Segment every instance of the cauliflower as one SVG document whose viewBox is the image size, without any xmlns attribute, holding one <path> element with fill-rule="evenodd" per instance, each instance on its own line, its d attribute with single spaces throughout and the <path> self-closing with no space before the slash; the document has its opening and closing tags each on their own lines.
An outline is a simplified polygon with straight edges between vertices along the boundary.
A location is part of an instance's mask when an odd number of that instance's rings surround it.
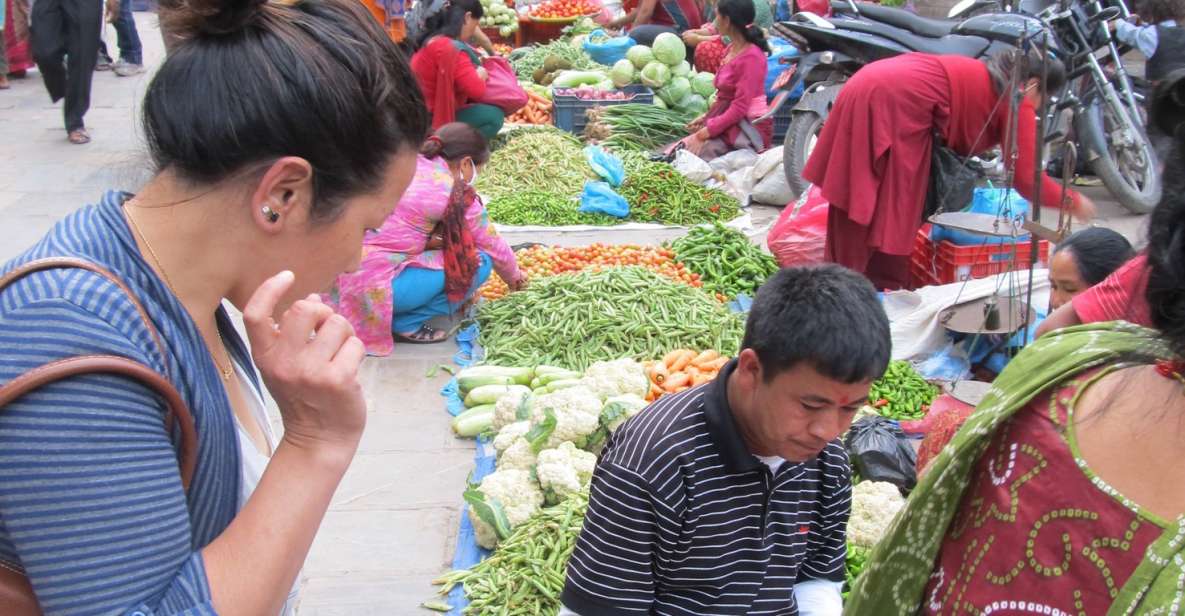
<svg viewBox="0 0 1185 616">
<path fill-rule="evenodd" d="M 566 441 L 574 442 L 578 447 L 585 447 L 588 439 L 599 427 L 602 402 L 594 393 L 584 386 L 574 386 L 536 397 L 532 404 L 531 414 L 532 430 L 546 428 L 541 431 L 548 436 L 545 444 L 540 449 L 553 448 Z"/>
<path fill-rule="evenodd" d="M 648 404 L 642 397 L 632 394 L 625 394 L 607 399 L 602 411 L 602 423 L 611 434 L 626 421 L 641 412 Z"/>
<path fill-rule="evenodd" d="M 528 471 L 535 467 L 536 461 L 536 453 L 526 438 L 519 436 L 502 452 L 498 456 L 496 469 L 501 470 L 517 469 Z"/>
<path fill-rule="evenodd" d="M 493 549 L 499 541 L 509 535 L 514 526 L 522 523 L 542 507 L 544 500 L 544 495 L 537 482 L 528 471 L 513 469 L 495 471 L 483 479 L 477 487 L 472 486 L 463 494 L 468 506 L 468 515 L 474 528 L 477 541 L 482 547 Z"/>
<path fill-rule="evenodd" d="M 530 429 L 530 421 L 519 421 L 503 426 L 491 443 L 499 456 L 515 442 L 519 438 L 526 435 Z"/>
<path fill-rule="evenodd" d="M 629 358 L 606 362 L 598 362 L 591 365 L 585 373 L 582 383 L 602 399 L 608 398 L 625 394 L 632 394 L 642 397 L 646 396 L 650 388 L 650 383 L 641 364 Z"/>
<path fill-rule="evenodd" d="M 492 425 L 492 430 L 499 431 L 504 427 L 519 421 L 527 419 L 527 414 L 530 407 L 530 402 L 532 395 L 528 388 L 522 388 L 511 391 L 497 399 L 495 406 Z"/>
<path fill-rule="evenodd" d="M 568 496 L 584 489 L 589 485 L 597 460 L 596 455 L 579 449 L 571 442 L 563 442 L 557 448 L 545 450 L 539 453 L 536 473 L 547 503 L 556 504 Z"/>
<path fill-rule="evenodd" d="M 896 486 L 887 482 L 864 481 L 854 486 L 852 497 L 852 510 L 847 529 L 847 538 L 850 543 L 858 546 L 870 548 L 874 546 L 881 540 L 895 516 L 903 508 L 905 501 Z"/>
</svg>

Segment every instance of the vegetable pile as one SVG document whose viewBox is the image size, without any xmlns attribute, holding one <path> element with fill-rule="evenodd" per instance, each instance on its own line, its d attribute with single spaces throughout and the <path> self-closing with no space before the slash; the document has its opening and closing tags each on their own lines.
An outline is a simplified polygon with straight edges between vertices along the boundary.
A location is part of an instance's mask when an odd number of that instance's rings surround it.
<svg viewBox="0 0 1185 616">
<path fill-rule="evenodd" d="M 493 363 L 520 366 L 550 363 L 581 369 L 604 357 L 631 357 L 641 360 L 663 356 L 673 350 L 686 348 L 715 349 L 725 355 L 736 355 L 744 327 L 744 319 L 704 292 L 642 268 L 630 267 L 549 277 L 534 281 L 525 289 L 483 306 L 477 316 L 487 360 Z"/>
<path fill-rule="evenodd" d="M 903 420 L 915 420 L 922 419 L 939 393 L 938 388 L 930 384 L 906 361 L 894 360 L 889 365 L 884 376 L 872 384 L 869 399 L 873 401 L 871 405 L 879 415 L 892 419 Z"/>
<path fill-rule="evenodd" d="M 547 85 L 540 80 L 545 76 L 561 70 L 586 70 L 601 66 L 596 63 L 581 49 L 566 41 L 561 40 L 517 50 L 509 56 L 511 63 L 519 79 L 532 80 L 542 85 Z"/>
<path fill-rule="evenodd" d="M 553 121 L 552 113 L 553 109 L 552 101 L 528 89 L 528 104 L 517 112 L 508 117 L 506 121 L 509 123 L 543 125 L 550 125 Z"/>
<path fill-rule="evenodd" d="M 548 0 L 530 9 L 530 14 L 533 18 L 546 19 L 563 19 L 580 17 L 600 12 L 601 6 L 588 0 Z"/>
<path fill-rule="evenodd" d="M 722 356 L 716 350 L 708 350 L 700 353 L 687 349 L 679 349 L 667 354 L 661 361 L 643 363 L 650 383 L 650 388 L 645 400 L 651 401 L 670 393 L 678 393 L 687 389 L 712 381 L 731 358 Z"/>
<path fill-rule="evenodd" d="M 894 518 L 905 505 L 905 500 L 896 486 L 886 482 L 862 481 L 853 486 L 851 516 L 846 530 L 848 543 L 848 551 L 846 565 L 846 579 L 843 595 L 845 599 L 852 586 L 862 571 L 871 551 L 883 538 Z"/>
<path fill-rule="evenodd" d="M 695 227 L 685 236 L 672 242 L 671 246 L 678 260 L 700 275 L 706 290 L 732 298 L 742 293 L 752 296 L 763 283 L 779 269 L 775 259 L 755 245 L 741 232 L 717 224 L 711 227 Z"/>
<path fill-rule="evenodd" d="M 506 39 L 519 29 L 518 14 L 502 0 L 481 0 L 483 15 L 479 22 L 481 28 L 497 28 L 500 36 Z"/>
<path fill-rule="evenodd" d="M 637 45 L 628 50 L 626 58 L 619 61 L 610 69 L 610 76 L 614 84 L 620 87 L 632 83 L 640 83 L 653 89 L 657 95 L 653 105 L 665 109 L 673 109 L 692 116 L 699 116 L 707 112 L 715 95 L 714 75 L 710 73 L 697 73 L 690 64 L 683 41 L 676 34 L 664 33 L 656 37 L 652 47 Z"/>
<path fill-rule="evenodd" d="M 722 191 L 700 185 L 690 180 L 667 163 L 646 161 L 635 168 L 629 168 L 626 180 L 616 191 L 630 203 L 630 220 L 687 226 L 710 222 L 729 221 L 740 215 L 739 203 L 734 197 Z"/>
<path fill-rule="evenodd" d="M 476 183 L 477 191 L 491 201 L 487 204 L 494 221 L 510 224 L 523 224 L 498 216 L 498 212 L 506 213 L 506 209 L 499 207 L 498 199 L 536 193 L 549 195 L 561 200 L 571 199 L 579 194 L 585 181 L 594 177 L 584 155 L 581 142 L 568 134 L 555 128 L 542 128 L 523 131 L 521 135 L 512 138 L 494 152 Z M 570 209 L 575 213 L 575 206 L 569 204 Z"/>
<path fill-rule="evenodd" d="M 643 104 L 627 104 L 605 107 L 595 107 L 586 111 L 587 122 L 584 133 L 586 138 L 614 150 L 651 151 L 658 150 L 688 135 L 686 125 L 694 118 L 687 114 Z"/>
</svg>

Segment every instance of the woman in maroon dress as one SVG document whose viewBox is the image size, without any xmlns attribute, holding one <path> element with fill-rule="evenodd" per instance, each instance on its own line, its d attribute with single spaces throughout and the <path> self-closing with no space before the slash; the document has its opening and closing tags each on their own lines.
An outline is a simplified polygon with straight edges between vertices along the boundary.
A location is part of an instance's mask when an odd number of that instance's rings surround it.
<svg viewBox="0 0 1185 616">
<path fill-rule="evenodd" d="M 936 133 L 949 148 L 964 156 L 978 154 L 1004 143 L 1008 132 L 1010 110 L 1008 84 L 1018 62 L 1021 67 L 1023 97 L 1017 116 L 1017 148 L 1014 178 L 1015 188 L 1028 199 L 1034 194 L 1036 112 L 1046 91 L 1057 91 L 1065 80 L 1064 67 L 1051 58 L 1045 83 L 1041 83 L 1042 65 L 1039 51 L 1025 53 L 1009 51 L 982 62 L 971 58 L 911 53 L 872 63 L 859 70 L 843 87 L 802 175 L 820 188 L 832 206 L 829 218 L 826 252 L 828 259 L 866 274 L 881 289 L 899 289 L 909 284 L 909 257 L 920 225 L 928 186 L 931 152 Z M 1061 185 L 1045 175 L 1041 202 L 1048 207 L 1061 207 Z M 1069 192 L 1067 205 L 1081 218 L 1093 217 L 1094 203 L 1076 192 Z"/>
</svg>

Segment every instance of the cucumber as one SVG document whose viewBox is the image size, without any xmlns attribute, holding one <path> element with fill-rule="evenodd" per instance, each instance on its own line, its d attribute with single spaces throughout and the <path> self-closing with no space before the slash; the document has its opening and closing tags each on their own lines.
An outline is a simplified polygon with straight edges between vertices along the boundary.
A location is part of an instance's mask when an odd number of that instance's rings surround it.
<svg viewBox="0 0 1185 616">
<path fill-rule="evenodd" d="M 496 405 L 488 404 L 473 407 L 458 415 L 452 420 L 451 425 L 453 431 L 458 437 L 472 438 L 491 429 Z"/>
<path fill-rule="evenodd" d="M 512 379 L 514 384 L 524 385 L 528 384 L 535 375 L 534 369 L 530 368 L 523 368 L 503 367 L 491 365 L 480 365 L 463 369 L 457 374 L 458 382 L 462 379 L 473 377 L 508 377 Z"/>
<path fill-rule="evenodd" d="M 567 380 L 577 380 L 583 377 L 582 373 L 571 371 L 563 371 L 565 372 L 550 373 L 539 376 L 538 379 L 541 384 L 546 386 L 556 381 Z"/>
<path fill-rule="evenodd" d="M 517 391 L 530 392 L 528 387 L 517 385 L 486 385 L 474 389 L 467 394 L 464 400 L 466 408 L 489 404 L 494 404 L 504 395 Z"/>
<path fill-rule="evenodd" d="M 511 377 L 507 376 L 491 376 L 468 375 L 456 377 L 459 391 L 462 396 L 466 395 L 473 390 L 481 386 L 494 385 L 511 385 L 515 384 L 515 380 Z"/>
</svg>

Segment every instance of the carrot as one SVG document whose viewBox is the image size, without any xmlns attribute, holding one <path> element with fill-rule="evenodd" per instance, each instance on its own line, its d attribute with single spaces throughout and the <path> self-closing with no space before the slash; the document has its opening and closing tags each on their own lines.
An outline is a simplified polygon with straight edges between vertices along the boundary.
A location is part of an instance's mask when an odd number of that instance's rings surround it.
<svg viewBox="0 0 1185 616">
<path fill-rule="evenodd" d="M 662 362 L 655 363 L 650 372 L 650 378 L 655 384 L 660 385 L 664 384 L 664 383 L 670 375 L 667 366 Z"/>
<path fill-rule="evenodd" d="M 701 374 L 701 370 L 693 364 L 687 366 L 683 371 L 690 377 L 693 379 Z"/>
<path fill-rule="evenodd" d="M 693 387 L 701 385 L 710 382 L 716 378 L 714 374 L 702 373 L 692 378 L 691 385 Z"/>
<path fill-rule="evenodd" d="M 680 351 L 680 354 L 673 363 L 669 365 L 672 371 L 681 371 L 689 365 L 696 355 L 695 351 L 688 350 Z"/>
<path fill-rule="evenodd" d="M 652 383 L 649 390 L 648 395 L 648 399 L 652 400 L 663 395 L 665 392 L 661 387 L 657 385 Z"/>
<path fill-rule="evenodd" d="M 697 366 L 701 366 L 706 363 L 717 359 L 721 356 L 716 350 L 706 350 L 695 357 L 691 362 L 692 365 Z"/>
<path fill-rule="evenodd" d="M 676 350 L 670 352 L 663 357 L 662 362 L 665 366 L 669 368 L 683 351 L 682 349 Z"/>
<path fill-rule="evenodd" d="M 681 372 L 672 373 L 668 379 L 663 383 L 663 387 L 667 392 L 672 392 L 677 388 L 687 385 L 691 382 L 691 377 L 685 373 Z"/>
<path fill-rule="evenodd" d="M 678 388 L 673 392 L 670 393 L 679 393 L 687 390 L 690 389 L 690 386 L 683 386 Z"/>
<path fill-rule="evenodd" d="M 727 357 L 721 357 L 700 366 L 700 369 L 706 371 L 718 371 L 724 367 L 732 359 Z"/>
</svg>

